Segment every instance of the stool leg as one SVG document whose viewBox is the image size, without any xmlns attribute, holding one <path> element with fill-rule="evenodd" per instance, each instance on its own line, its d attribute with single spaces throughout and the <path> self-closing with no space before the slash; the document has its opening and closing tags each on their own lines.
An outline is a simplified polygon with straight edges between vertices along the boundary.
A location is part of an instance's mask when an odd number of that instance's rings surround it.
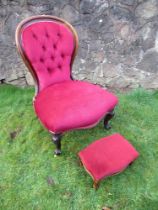
<svg viewBox="0 0 158 210">
<path fill-rule="evenodd" d="M 83 164 L 81 160 L 79 158 L 79 166 L 82 167 L 83 167 Z"/>
<path fill-rule="evenodd" d="M 94 180 L 93 185 L 93 187 L 96 191 L 99 187 L 99 181 Z"/>
<path fill-rule="evenodd" d="M 111 128 L 111 124 L 110 126 L 109 121 L 113 118 L 115 114 L 114 110 L 110 111 L 112 112 L 108 112 L 104 119 L 104 128 L 108 130 L 109 129 Z"/>
</svg>

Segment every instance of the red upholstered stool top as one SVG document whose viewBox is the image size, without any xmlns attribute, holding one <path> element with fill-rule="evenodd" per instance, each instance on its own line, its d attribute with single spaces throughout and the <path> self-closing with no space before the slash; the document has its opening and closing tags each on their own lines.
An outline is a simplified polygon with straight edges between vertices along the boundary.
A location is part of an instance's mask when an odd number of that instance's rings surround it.
<svg viewBox="0 0 158 210">
<path fill-rule="evenodd" d="M 110 136 L 106 137 L 103 138 L 94 142 L 81 151 L 78 154 L 87 172 L 91 175 L 93 179 L 96 183 L 100 180 L 106 177 L 117 173 L 123 170 L 133 161 L 139 156 L 139 154 L 135 149 L 124 137 L 117 133 Z"/>
</svg>

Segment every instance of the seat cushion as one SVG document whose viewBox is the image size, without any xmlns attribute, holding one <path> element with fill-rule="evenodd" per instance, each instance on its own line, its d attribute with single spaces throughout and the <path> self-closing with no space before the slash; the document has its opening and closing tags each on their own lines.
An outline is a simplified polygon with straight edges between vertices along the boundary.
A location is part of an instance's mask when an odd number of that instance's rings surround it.
<svg viewBox="0 0 158 210">
<path fill-rule="evenodd" d="M 124 137 L 117 133 L 110 136 L 106 137 L 103 138 L 94 142 L 79 152 L 79 156 L 85 168 L 95 181 L 98 181 L 108 176 L 109 176 L 113 175 L 122 171 L 133 161 L 139 156 L 139 154 L 135 149 Z"/>
<path fill-rule="evenodd" d="M 47 129 L 53 132 L 58 133 L 74 129 L 78 129 L 86 127 L 90 127 L 96 124 L 106 113 L 114 108 L 118 101 L 117 97 L 97 85 L 91 84 L 87 82 L 78 81 L 74 81 L 70 80 L 72 81 L 67 81 L 52 85 L 46 88 L 39 93 L 36 98 L 34 104 L 35 110 L 37 115 L 41 121 Z"/>
</svg>

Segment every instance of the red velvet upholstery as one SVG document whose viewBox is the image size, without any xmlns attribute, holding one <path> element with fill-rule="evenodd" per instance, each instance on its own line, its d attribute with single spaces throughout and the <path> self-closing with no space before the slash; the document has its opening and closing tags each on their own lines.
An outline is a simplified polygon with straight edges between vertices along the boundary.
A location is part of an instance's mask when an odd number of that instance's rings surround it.
<svg viewBox="0 0 158 210">
<path fill-rule="evenodd" d="M 71 80 L 71 63 L 77 48 L 77 37 L 71 26 L 62 20 L 48 16 L 41 16 L 32 18 L 21 24 L 17 32 L 17 46 L 20 46 L 20 52 L 26 64 L 33 73 L 33 75 L 37 81 L 38 89 L 37 94 L 35 98 L 34 105 L 36 113 L 43 125 L 49 130 L 55 133 L 59 133 L 70 130 L 91 127 L 100 121 L 100 119 L 105 116 L 107 112 L 113 110 L 117 103 L 117 98 L 112 94 L 95 85 L 85 82 Z"/>
<path fill-rule="evenodd" d="M 133 161 L 139 156 L 139 154 L 134 148 L 124 137 L 119 134 L 113 134 L 113 135 L 103 138 L 94 142 L 90 145 L 81 151 L 79 152 L 79 156 L 84 166 L 89 173 L 90 173 L 94 180 L 98 181 L 106 177 L 122 171 L 123 170 Z"/>
<path fill-rule="evenodd" d="M 34 104 L 36 112 L 41 121 L 45 126 L 48 129 L 56 133 L 67 131 L 72 129 L 76 129 L 86 127 L 93 125 L 98 122 L 101 118 L 105 116 L 106 113 L 114 108 L 117 103 L 117 97 L 105 90 L 96 85 L 91 84 L 87 82 L 77 81 L 67 81 L 56 84 L 50 86 L 41 91 L 37 96 Z"/>
<path fill-rule="evenodd" d="M 27 26 L 23 28 L 22 35 L 22 42 L 23 48 L 35 71 L 37 75 L 39 82 L 39 91 L 50 85 L 59 82 L 63 81 L 70 80 L 70 66 L 71 58 L 74 48 L 74 38 L 72 32 L 64 24 L 51 21 L 40 21 Z"/>
</svg>

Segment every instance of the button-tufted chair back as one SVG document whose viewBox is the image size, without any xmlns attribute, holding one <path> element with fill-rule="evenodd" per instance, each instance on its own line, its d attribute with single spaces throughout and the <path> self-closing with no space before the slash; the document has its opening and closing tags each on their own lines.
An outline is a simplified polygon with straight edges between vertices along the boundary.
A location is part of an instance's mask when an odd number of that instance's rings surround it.
<svg viewBox="0 0 158 210">
<path fill-rule="evenodd" d="M 55 17 L 45 15 L 43 16 L 35 16 L 25 20 L 18 26 L 16 34 L 16 43 L 21 54 L 26 64 L 29 68 L 34 78 L 37 85 L 38 92 L 51 85 L 59 82 L 66 81 L 71 79 L 71 68 L 74 57 L 76 53 L 77 47 L 77 37 L 76 33 L 70 24 L 63 20 Z"/>
</svg>

